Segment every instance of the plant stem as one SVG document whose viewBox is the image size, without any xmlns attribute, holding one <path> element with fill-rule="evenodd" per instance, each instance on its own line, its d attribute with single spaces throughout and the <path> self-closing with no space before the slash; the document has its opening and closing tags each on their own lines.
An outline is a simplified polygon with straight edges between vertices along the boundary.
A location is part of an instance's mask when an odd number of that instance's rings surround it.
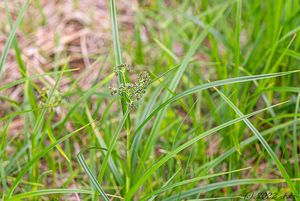
<svg viewBox="0 0 300 201">
<path fill-rule="evenodd" d="M 123 63 L 122 58 L 121 50 L 119 41 L 118 30 L 116 15 L 116 9 L 115 2 L 116 1 L 112 0 L 110 2 L 110 9 L 112 28 L 113 39 L 115 58 L 115 62 L 117 66 L 121 65 Z M 127 144 L 126 149 L 127 147 L 126 153 L 127 157 L 127 162 L 128 170 L 132 169 L 131 168 L 130 146 L 130 119 L 130 115 L 128 115 L 128 116 L 125 123 L 127 139 Z M 124 73 L 118 73 L 118 78 L 119 84 L 125 84 L 126 82 L 126 77 Z M 125 114 L 128 108 L 125 100 L 122 96 L 121 98 L 121 102 L 123 115 Z M 126 176 L 126 192 L 128 192 L 130 188 L 130 172 L 129 170 Z"/>
</svg>

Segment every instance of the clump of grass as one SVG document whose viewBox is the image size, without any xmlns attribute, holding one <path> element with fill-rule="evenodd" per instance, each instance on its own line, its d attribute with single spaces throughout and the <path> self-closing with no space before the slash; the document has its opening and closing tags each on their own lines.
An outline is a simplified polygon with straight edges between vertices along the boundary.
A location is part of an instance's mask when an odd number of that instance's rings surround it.
<svg viewBox="0 0 300 201">
<path fill-rule="evenodd" d="M 99 72 L 100 79 L 93 80 L 93 85 L 84 91 L 78 84 L 83 75 L 89 75 L 89 70 L 98 64 L 93 64 L 77 78 L 72 76 L 73 70 L 66 61 L 62 67 L 55 64 L 51 72 L 32 76 L 28 73 L 16 33 L 30 1 L 24 3 L 15 22 L 10 15 L 9 6 L 5 7 L 11 29 L 0 58 L 0 75 L 8 57 L 10 46 L 14 48 L 21 79 L 0 86 L 0 93 L 20 85 L 23 95 L 17 102 L 4 94 L 1 100 L 10 106 L 1 113 L 0 173 L 1 177 L 0 195 L 3 200 L 51 200 L 54 196 L 65 200 L 72 196 L 79 200 L 187 200 L 220 200 L 245 199 L 249 194 L 263 191 L 281 194 L 288 193 L 296 200 L 300 200 L 299 193 L 299 114 L 299 54 L 300 40 L 297 34 L 300 30 L 296 19 L 300 9 L 296 2 L 284 1 L 275 4 L 271 1 L 196 1 L 158 1 L 140 2 L 134 11 L 134 28 L 132 37 L 119 36 L 116 1 L 110 0 L 111 32 L 113 54 L 96 60 L 108 68 Z M 42 18 L 42 25 L 49 23 L 41 2 L 37 1 L 36 5 Z M 21 119 L 23 128 L 12 135 L 13 124 Z M 135 73 L 125 60 L 144 70 Z M 62 79 L 70 81 L 70 88 L 62 90 Z M 117 86 L 109 86 L 115 75 L 118 80 Z M 45 80 L 45 76 L 53 77 L 54 83 L 50 84 Z M 80 9 L 80 2 L 76 2 L 76 9 Z M 65 55 L 54 55 L 56 59 Z M 59 107 L 59 113 L 52 108 Z"/>
</svg>

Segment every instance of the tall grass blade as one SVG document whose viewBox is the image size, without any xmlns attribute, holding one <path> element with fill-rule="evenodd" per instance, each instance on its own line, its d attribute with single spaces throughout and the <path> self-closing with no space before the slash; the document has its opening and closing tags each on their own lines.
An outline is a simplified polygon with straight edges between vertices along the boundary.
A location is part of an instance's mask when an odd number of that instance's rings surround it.
<svg viewBox="0 0 300 201">
<path fill-rule="evenodd" d="M 114 135 L 113 135 L 104 158 L 100 169 L 98 179 L 99 177 L 99 182 L 101 182 L 103 178 L 107 165 L 109 159 L 112 152 L 115 147 L 119 134 L 120 134 L 122 129 L 129 114 L 130 110 L 127 110 L 125 114 L 121 120 L 116 130 Z"/>
<path fill-rule="evenodd" d="M 151 112 L 148 116 L 139 126 L 135 131 L 135 133 L 136 133 L 146 125 L 148 121 L 162 109 L 168 105 L 169 104 L 189 95 L 199 92 L 203 90 L 215 87 L 231 84 L 237 83 L 241 83 L 251 81 L 264 79 L 277 77 L 287 75 L 294 73 L 300 72 L 300 70 L 296 70 L 296 71 L 283 72 L 277 73 L 265 74 L 249 76 L 245 76 L 236 78 L 232 78 L 206 83 L 192 88 L 185 91 L 179 93 L 172 97 L 168 99 L 157 107 L 154 111 Z"/>
<path fill-rule="evenodd" d="M 191 139 L 185 143 L 181 145 L 175 149 L 171 151 L 165 156 L 163 157 L 154 164 L 148 169 L 146 171 L 136 183 L 125 196 L 125 199 L 131 199 L 134 194 L 143 184 L 153 173 L 170 159 L 183 150 L 194 144 L 200 140 L 222 129 L 239 122 L 246 118 L 248 118 L 263 111 L 270 109 L 268 108 L 264 108 L 264 109 L 257 111 L 254 112 L 250 114 L 242 116 L 233 120 L 227 122 L 223 124 L 206 131 Z M 274 107 L 279 105 L 275 105 L 271 107 Z"/>
<path fill-rule="evenodd" d="M 268 179 L 260 178 L 256 178 L 254 179 L 238 179 L 234 180 L 226 181 L 210 184 L 203 186 L 194 188 L 189 190 L 185 192 L 181 192 L 180 195 L 175 195 L 169 197 L 165 199 L 162 200 L 165 201 L 171 201 L 178 197 L 179 196 L 180 199 L 183 199 L 191 196 L 196 195 L 200 193 L 206 193 L 210 191 L 211 191 L 228 187 L 238 186 L 247 185 L 266 184 L 278 184 L 283 183 L 286 181 L 283 179 Z M 247 195 L 248 192 L 245 195 L 245 200 Z M 295 179 L 292 180 L 299 180 L 299 178 Z"/>
<path fill-rule="evenodd" d="M 274 162 L 284 178 L 287 184 L 291 190 L 291 192 L 295 194 L 296 195 L 298 195 L 298 193 L 295 188 L 284 166 L 279 159 L 275 153 L 267 142 L 263 137 L 261 134 L 247 118 L 242 120 L 245 122 L 245 123 L 258 139 L 270 156 Z M 244 116 L 242 112 L 227 98 L 224 94 L 217 89 L 215 87 L 215 89 L 221 96 L 225 101 L 240 117 Z"/>
<path fill-rule="evenodd" d="M 12 196 L 15 189 L 21 181 L 22 178 L 31 167 L 34 164 L 42 157 L 46 155 L 49 151 L 56 147 L 56 145 L 57 145 L 63 142 L 71 137 L 80 131 L 84 129 L 89 126 L 90 126 L 90 123 L 89 123 L 70 133 L 59 139 L 55 142 L 48 146 L 42 150 L 31 159 L 32 160 L 26 163 L 26 164 L 21 170 L 15 180 L 11 186 L 8 194 L 8 198 L 10 198 Z"/>
<path fill-rule="evenodd" d="M 23 18 L 26 10 L 27 10 L 30 1 L 28 0 L 26 0 L 23 4 L 19 12 L 19 14 L 16 21 L 11 30 L 4 47 L 0 58 L 0 80 L 2 75 L 4 64 L 5 64 L 8 53 L 8 51 L 12 44 L 16 34 L 16 31 L 22 21 Z"/>
<path fill-rule="evenodd" d="M 77 156 L 79 162 L 82 167 L 89 177 L 94 186 L 97 190 L 100 195 L 103 199 L 103 200 L 108 201 L 109 201 L 109 198 L 108 197 L 101 186 L 97 180 L 97 179 L 93 174 L 88 166 L 85 161 L 82 153 L 80 151 Z"/>
</svg>

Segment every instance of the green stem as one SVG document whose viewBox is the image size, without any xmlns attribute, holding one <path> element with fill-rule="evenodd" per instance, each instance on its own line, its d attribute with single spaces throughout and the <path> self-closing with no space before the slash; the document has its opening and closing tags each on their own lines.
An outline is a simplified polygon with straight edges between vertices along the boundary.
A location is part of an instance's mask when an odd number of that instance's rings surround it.
<svg viewBox="0 0 300 201">
<path fill-rule="evenodd" d="M 121 65 L 123 63 L 122 58 L 121 50 L 119 41 L 118 28 L 117 24 L 116 11 L 115 0 L 110 0 L 110 10 L 112 27 L 113 41 L 114 46 L 115 62 L 117 66 Z M 130 170 L 131 168 L 130 163 L 131 165 L 130 148 L 130 126 L 130 115 L 128 115 L 128 116 L 125 123 L 127 138 L 127 149 L 126 154 L 128 169 Z M 124 73 L 118 73 L 118 78 L 119 84 L 125 84 L 126 82 L 126 77 Z M 123 115 L 125 114 L 127 110 L 127 106 L 126 101 L 124 97 L 121 97 L 121 102 Z M 129 173 L 126 177 L 126 192 L 128 192 L 130 188 L 130 171 L 128 171 Z"/>
</svg>

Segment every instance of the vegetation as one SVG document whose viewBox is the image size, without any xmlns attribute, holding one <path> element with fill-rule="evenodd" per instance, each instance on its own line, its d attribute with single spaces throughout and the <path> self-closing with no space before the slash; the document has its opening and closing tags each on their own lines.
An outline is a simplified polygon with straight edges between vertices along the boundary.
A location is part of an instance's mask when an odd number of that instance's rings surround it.
<svg viewBox="0 0 300 201">
<path fill-rule="evenodd" d="M 300 200 L 300 143 L 299 139 L 300 69 L 300 39 L 299 35 L 300 3 L 296 1 L 271 0 L 261 1 L 230 0 L 222 1 L 195 0 L 175 1 L 119 1 L 111 0 L 95 3 L 86 0 L 80 1 L 73 0 L 70 8 L 65 7 L 61 15 L 51 13 L 60 8 L 58 2 L 52 4 L 38 0 L 6 1 L 0 2 L 0 9 L 4 19 L 0 23 L 1 48 L 0 69 L 1 80 L 0 89 L 0 197 L 4 200 L 165 200 Z M 96 12 L 106 13 L 109 18 L 102 17 L 109 23 L 109 30 L 98 32 L 100 22 Z M 45 35 L 47 47 L 39 46 L 34 37 L 43 29 L 47 30 Z M 71 32 L 62 36 L 58 28 L 71 26 Z M 87 42 L 88 38 L 99 39 L 94 49 L 95 41 Z M 96 16 L 97 20 L 85 20 L 89 16 Z M 76 17 L 59 20 L 63 15 Z M 36 58 L 41 63 L 31 63 Z M 31 56 L 36 48 L 38 53 Z M 83 12 L 89 4 L 88 12 Z"/>
</svg>

